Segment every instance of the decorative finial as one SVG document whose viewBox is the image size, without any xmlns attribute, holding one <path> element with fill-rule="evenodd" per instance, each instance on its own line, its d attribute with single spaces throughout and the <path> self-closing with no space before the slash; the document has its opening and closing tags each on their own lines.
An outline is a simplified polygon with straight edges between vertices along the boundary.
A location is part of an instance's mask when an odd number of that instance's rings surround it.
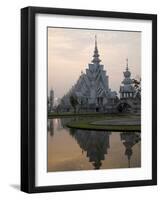
<svg viewBox="0 0 161 200">
<path fill-rule="evenodd" d="M 97 47 L 97 35 L 95 35 L 95 47 Z"/>
<path fill-rule="evenodd" d="M 128 72 L 128 57 L 126 60 L 126 69 Z"/>
</svg>

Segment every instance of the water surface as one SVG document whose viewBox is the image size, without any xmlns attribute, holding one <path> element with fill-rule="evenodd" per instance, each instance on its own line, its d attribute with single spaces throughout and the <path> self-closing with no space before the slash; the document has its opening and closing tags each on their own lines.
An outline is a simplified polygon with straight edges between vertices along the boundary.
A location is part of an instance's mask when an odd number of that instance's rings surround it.
<svg viewBox="0 0 161 200">
<path fill-rule="evenodd" d="M 59 118 L 55 119 L 48 119 L 48 159 L 47 164 L 48 172 L 61 171 L 87 170 L 94 169 L 105 169 L 124 168 L 128 168 L 141 167 L 141 133 L 137 132 L 120 132 L 100 131 L 90 130 L 70 129 L 66 127 L 66 123 L 77 119 L 71 118 Z"/>
</svg>

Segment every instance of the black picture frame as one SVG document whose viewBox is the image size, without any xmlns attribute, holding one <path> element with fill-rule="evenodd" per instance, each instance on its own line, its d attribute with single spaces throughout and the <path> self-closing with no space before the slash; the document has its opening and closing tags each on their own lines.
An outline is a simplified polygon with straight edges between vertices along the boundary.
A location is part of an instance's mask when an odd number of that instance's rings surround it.
<svg viewBox="0 0 161 200">
<path fill-rule="evenodd" d="M 57 8 L 33 7 L 27 7 L 21 9 L 21 190 L 28 193 L 49 192 L 75 190 L 95 189 L 104 188 L 129 187 L 134 186 L 138 186 L 157 185 L 157 15 L 152 14 L 129 13 L 104 11 L 88 10 L 65 9 Z M 35 94 L 36 90 L 35 85 L 35 30 L 35 18 L 36 14 L 57 14 L 61 15 L 82 16 L 114 18 L 129 19 L 148 20 L 152 20 L 152 179 L 148 180 L 129 181 L 98 183 L 81 184 L 71 185 L 50 186 L 46 186 L 36 187 L 35 184 L 35 119 Z"/>
</svg>

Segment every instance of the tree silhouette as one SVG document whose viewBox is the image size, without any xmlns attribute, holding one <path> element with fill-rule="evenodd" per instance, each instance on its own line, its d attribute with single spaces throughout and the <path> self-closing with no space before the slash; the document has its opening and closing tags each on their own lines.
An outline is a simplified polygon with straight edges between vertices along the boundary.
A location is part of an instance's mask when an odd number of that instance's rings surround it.
<svg viewBox="0 0 161 200">
<path fill-rule="evenodd" d="M 71 95 L 70 98 L 70 103 L 74 110 L 74 113 L 76 113 L 76 110 L 77 106 L 79 103 L 77 99 L 77 96 L 73 95 Z"/>
<path fill-rule="evenodd" d="M 141 78 L 140 80 L 132 79 L 134 86 L 134 87 L 136 91 L 136 97 L 140 99 L 141 99 Z"/>
</svg>

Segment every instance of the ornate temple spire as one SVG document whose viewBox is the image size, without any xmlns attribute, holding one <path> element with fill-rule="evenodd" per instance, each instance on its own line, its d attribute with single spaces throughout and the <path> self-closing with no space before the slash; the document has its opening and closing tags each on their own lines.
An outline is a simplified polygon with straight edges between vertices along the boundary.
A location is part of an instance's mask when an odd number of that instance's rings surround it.
<svg viewBox="0 0 161 200">
<path fill-rule="evenodd" d="M 128 61 L 128 57 L 126 60 L 126 71 L 122 73 L 124 73 L 124 77 L 127 79 L 130 79 L 131 73 L 129 70 Z"/>
<path fill-rule="evenodd" d="M 97 45 L 97 37 L 95 34 L 95 47 L 94 51 L 93 60 L 91 62 L 95 64 L 99 64 L 101 61 L 99 58 L 98 50 Z"/>
</svg>

